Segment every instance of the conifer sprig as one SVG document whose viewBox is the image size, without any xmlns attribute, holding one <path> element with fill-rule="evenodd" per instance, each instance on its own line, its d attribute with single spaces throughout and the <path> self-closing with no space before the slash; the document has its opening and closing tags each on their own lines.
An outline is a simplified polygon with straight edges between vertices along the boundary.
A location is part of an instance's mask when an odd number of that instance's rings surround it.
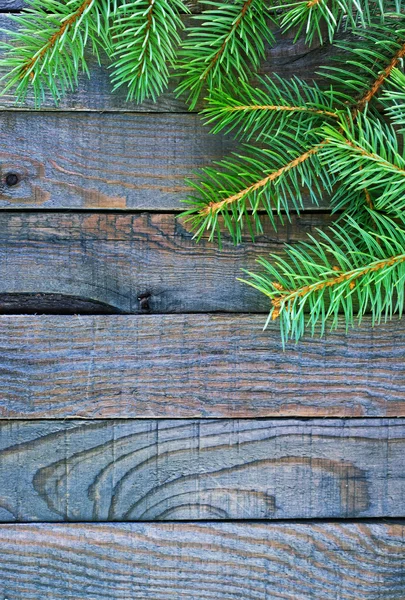
<svg viewBox="0 0 405 600">
<path fill-rule="evenodd" d="M 326 40 L 332 43 L 336 34 L 344 23 L 345 28 L 353 31 L 357 30 L 360 35 L 370 26 L 379 22 L 384 23 L 386 16 L 395 13 L 399 14 L 403 7 L 403 0 L 396 0 L 392 2 L 387 0 L 300 0 L 293 2 L 284 0 L 277 6 L 282 12 L 280 23 L 283 33 L 293 28 L 296 32 L 295 41 L 303 34 L 307 43 L 311 45 L 316 37 L 322 43 Z"/>
<path fill-rule="evenodd" d="M 233 186 L 231 190 L 223 184 L 221 169 L 228 161 L 217 163 L 218 169 L 206 169 L 200 174 L 199 181 L 190 183 L 200 194 L 200 198 L 191 195 L 186 201 L 195 206 L 184 213 L 199 237 L 205 226 L 220 237 L 219 214 L 223 217 L 225 225 L 235 241 L 240 241 L 247 214 L 252 209 L 255 215 L 256 230 L 261 231 L 259 210 L 264 209 L 269 215 L 268 188 L 276 190 L 271 199 L 277 211 L 286 210 L 288 215 L 288 203 L 280 204 L 276 199 L 279 176 L 282 186 L 288 173 L 287 185 L 291 195 L 284 194 L 283 198 L 296 199 L 293 207 L 302 202 L 303 193 L 308 190 L 311 199 L 317 203 L 320 193 L 314 194 L 314 180 L 322 174 L 326 193 L 332 189 L 336 175 L 326 167 L 320 168 L 318 153 L 328 145 L 328 138 L 312 135 L 317 125 L 309 120 L 309 131 L 302 131 L 299 117 L 291 121 L 292 128 L 296 127 L 295 143 L 297 149 L 301 147 L 297 142 L 305 141 L 302 153 L 291 158 L 282 153 L 285 158 L 284 164 L 277 163 L 258 173 L 255 161 L 246 154 L 238 175 L 238 163 L 233 163 L 232 176 Z M 391 27 L 377 24 L 375 33 L 369 32 L 365 35 L 379 45 L 377 65 L 365 66 L 365 72 L 355 77 L 357 82 L 356 93 L 351 98 L 344 90 L 345 85 L 341 83 L 341 89 L 329 95 L 337 100 L 336 115 L 342 108 L 342 102 L 347 101 L 354 119 L 371 102 L 378 98 L 383 86 L 401 60 L 405 49 L 402 37 L 405 32 L 404 19 L 399 27 L 398 20 L 391 22 Z M 261 120 L 266 118 L 273 128 L 278 116 L 280 124 L 284 122 L 284 130 L 279 127 L 273 134 L 271 144 L 278 144 L 278 137 L 282 140 L 282 149 L 285 145 L 283 135 L 288 137 L 290 128 L 287 124 L 282 110 L 259 111 Z M 217 113 L 217 127 L 221 128 L 231 121 L 224 119 L 224 103 L 208 107 L 210 122 L 214 121 Z M 259 97 L 269 105 L 274 105 L 274 91 L 271 85 Z M 331 80 L 336 78 L 336 72 L 349 78 L 348 90 L 352 87 L 350 69 L 338 68 L 333 69 Z M 285 82 L 281 89 L 288 90 L 295 96 L 291 105 L 302 103 L 303 98 L 297 97 L 290 82 Z M 238 115 L 233 121 L 239 133 L 246 133 Z M 248 132 L 255 128 L 248 110 L 245 120 Z M 320 100 L 318 89 L 306 87 L 305 92 Z M 369 190 L 363 188 L 362 195 L 365 203 L 371 205 Z M 344 122 L 340 119 L 335 125 L 330 124 L 329 129 L 339 132 Z M 321 103 L 311 102 L 309 107 L 324 110 L 324 99 Z M 227 105 L 232 108 L 239 99 L 228 95 Z M 361 47 L 360 56 L 369 54 Z M 262 199 L 266 200 L 266 206 L 260 204 Z M 348 60 L 350 67 L 356 61 Z M 277 78 L 274 85 L 283 80 Z M 396 28 L 393 33 L 393 22 Z"/>
<path fill-rule="evenodd" d="M 366 189 L 374 196 L 374 209 L 400 215 L 405 213 L 405 158 L 403 152 L 404 138 L 400 135 L 389 125 L 377 118 L 373 118 L 366 114 L 359 113 L 355 120 L 349 117 L 343 120 L 339 129 L 325 125 L 323 129 L 327 143 L 322 147 L 320 160 L 337 179 L 344 190 L 360 191 Z"/>
<path fill-rule="evenodd" d="M 216 163 L 216 168 L 208 167 L 203 170 L 204 180 L 200 183 L 190 180 L 189 184 L 195 188 L 199 195 L 187 200 L 193 207 L 182 215 L 195 231 L 198 240 L 206 229 L 210 232 L 210 239 L 217 238 L 221 243 L 221 229 L 224 224 L 236 245 L 241 242 L 245 227 L 252 238 L 258 233 L 262 232 L 262 216 L 258 211 L 264 211 L 274 227 L 276 227 L 275 214 L 283 221 L 283 215 L 289 216 L 291 208 L 298 212 L 304 207 L 302 191 L 304 187 L 312 200 L 316 205 L 324 190 L 332 191 L 332 184 L 327 172 L 323 169 L 318 157 L 318 146 L 297 141 L 293 136 L 285 132 L 272 139 L 271 147 L 259 148 L 245 145 L 246 156 L 238 155 Z"/>
<path fill-rule="evenodd" d="M 335 42 L 335 46 L 344 51 L 344 58 L 342 64 L 342 58 L 336 59 L 336 66 L 332 65 L 320 69 L 320 75 L 332 83 L 334 90 L 346 95 L 349 102 L 356 101 L 356 110 L 362 111 L 368 103 L 381 98 L 381 93 L 395 68 L 399 66 L 405 55 L 405 16 L 387 15 L 383 24 L 376 23 L 366 29 L 357 30 L 353 32 L 354 37 L 353 41 L 343 41 Z"/>
<path fill-rule="evenodd" d="M 323 335 L 327 327 L 336 328 L 342 316 L 348 330 L 356 320 L 360 322 L 365 313 L 371 313 L 373 324 L 389 319 L 397 312 L 400 317 L 404 311 L 405 287 L 405 230 L 388 219 L 377 219 L 377 230 L 366 231 L 349 216 L 344 227 L 337 225 L 328 232 L 318 231 L 318 239 L 310 235 L 309 242 L 286 247 L 286 259 L 270 254 L 270 261 L 263 258 L 257 260 L 264 273 L 249 273 L 249 279 L 244 281 L 270 298 L 270 311 L 266 327 L 271 320 L 279 320 L 283 344 L 289 339 L 298 340 L 306 333 Z"/>
<path fill-rule="evenodd" d="M 2 66 L 8 70 L 1 80 L 5 83 L 1 93 L 4 93 L 13 87 L 17 101 L 24 101 L 30 88 L 32 88 L 37 107 L 42 103 L 48 90 L 57 104 L 66 91 L 76 88 L 79 69 L 89 72 L 83 50 L 91 39 L 93 51 L 97 53 L 100 45 L 109 50 L 109 37 L 105 19 L 108 0 L 71 0 L 67 2 L 52 0 L 44 3 L 40 0 L 31 0 L 28 8 L 20 15 L 10 17 L 20 25 L 17 31 L 9 32 L 10 38 L 0 46 L 6 53 Z"/>
<path fill-rule="evenodd" d="M 320 126 L 326 120 L 336 121 L 339 117 L 339 110 L 345 110 L 345 97 L 340 99 L 339 94 L 335 94 L 332 87 L 322 91 L 316 83 L 311 85 L 297 77 L 287 80 L 275 74 L 272 80 L 270 77 L 259 78 L 260 87 L 254 86 L 247 82 L 240 81 L 236 92 L 221 88 L 213 90 L 207 100 L 207 107 L 202 111 L 206 124 L 213 125 L 211 133 L 217 133 L 221 131 L 231 132 L 239 138 L 258 141 L 286 129 L 292 124 L 296 137 L 304 136 L 310 130 Z"/>
<path fill-rule="evenodd" d="M 204 4 L 211 7 L 200 15 L 195 15 L 192 20 L 197 24 L 189 28 L 188 33 L 179 53 L 180 58 L 178 67 L 182 80 L 177 90 L 178 94 L 187 92 L 191 110 L 195 107 L 203 89 L 210 91 L 216 88 L 221 88 L 226 82 L 237 83 L 238 79 L 245 81 L 251 78 L 252 71 L 257 70 L 265 54 L 265 42 L 273 45 L 274 39 L 269 23 L 270 15 L 264 0 L 235 0 L 231 3 L 205 0 Z"/>
<path fill-rule="evenodd" d="M 169 67 L 174 65 L 177 47 L 180 43 L 180 37 L 179 33 L 183 28 L 183 23 L 180 17 L 180 12 L 187 12 L 185 5 L 179 0 L 136 0 L 132 2 L 123 2 L 118 8 L 112 30 L 113 57 L 112 74 L 112 81 L 114 85 L 114 90 L 122 86 L 126 86 L 128 90 L 127 100 L 134 100 L 138 103 L 142 103 L 147 96 L 155 100 L 167 86 L 169 79 Z"/>
</svg>

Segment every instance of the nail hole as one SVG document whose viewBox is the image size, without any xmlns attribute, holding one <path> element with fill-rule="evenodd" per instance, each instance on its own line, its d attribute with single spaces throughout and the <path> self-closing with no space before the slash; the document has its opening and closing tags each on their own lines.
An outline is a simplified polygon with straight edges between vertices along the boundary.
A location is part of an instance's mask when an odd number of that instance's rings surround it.
<svg viewBox="0 0 405 600">
<path fill-rule="evenodd" d="M 143 310 L 147 311 L 150 310 L 149 301 L 151 294 L 147 292 L 142 294 L 141 293 L 138 297 L 138 301 L 140 302 L 140 309 Z"/>
<path fill-rule="evenodd" d="M 11 187 L 17 185 L 19 181 L 19 176 L 15 173 L 7 173 L 5 177 L 5 182 L 7 186 Z"/>
</svg>

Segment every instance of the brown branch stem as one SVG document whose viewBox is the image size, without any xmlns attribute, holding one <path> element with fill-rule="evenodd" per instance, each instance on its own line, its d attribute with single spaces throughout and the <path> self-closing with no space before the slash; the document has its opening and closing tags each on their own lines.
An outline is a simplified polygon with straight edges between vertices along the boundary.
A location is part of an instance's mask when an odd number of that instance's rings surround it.
<svg viewBox="0 0 405 600">
<path fill-rule="evenodd" d="M 229 107 L 225 108 L 226 112 L 251 111 L 260 110 L 267 111 L 276 111 L 299 112 L 307 112 L 313 114 L 317 114 L 334 118 L 339 118 L 336 112 L 329 111 L 307 107 L 295 106 L 273 105 L 239 105 L 237 106 Z"/>
<path fill-rule="evenodd" d="M 350 280 L 350 286 L 354 288 L 355 281 L 367 274 L 380 270 L 384 268 L 405 262 L 405 254 L 401 254 L 389 258 L 374 262 L 366 267 L 346 272 L 328 279 L 298 288 L 295 290 L 289 290 L 271 299 L 271 303 L 274 309 L 272 315 L 273 321 L 278 317 L 283 306 L 291 300 L 303 297 L 313 292 L 319 291 L 328 287 L 332 287 L 339 284 Z M 276 289 L 281 288 L 277 282 L 273 284 Z"/>
<path fill-rule="evenodd" d="M 243 5 L 239 17 L 235 21 L 229 33 L 223 42 L 220 48 L 214 56 L 210 63 L 207 67 L 204 72 L 201 76 L 201 80 L 205 81 L 209 73 L 215 65 L 224 51 L 232 35 L 236 31 L 250 6 L 255 0 L 245 0 Z"/>
<path fill-rule="evenodd" d="M 239 192 L 223 200 L 209 204 L 200 211 L 201 215 L 206 216 L 211 213 L 215 213 L 222 209 L 225 206 L 234 203 L 241 199 L 247 194 L 253 192 L 267 184 L 267 183 L 276 179 L 286 172 L 304 162 L 312 155 L 316 154 L 323 144 L 315 146 L 276 171 L 273 172 L 261 180 Z"/>
<path fill-rule="evenodd" d="M 28 72 L 31 72 L 34 66 L 43 58 L 47 51 L 51 49 L 55 44 L 63 35 L 65 31 L 79 19 L 84 12 L 95 0 L 84 0 L 78 8 L 72 15 L 62 22 L 59 28 L 50 38 L 38 54 L 37 54 L 26 63 L 22 68 L 22 75 Z"/>
</svg>

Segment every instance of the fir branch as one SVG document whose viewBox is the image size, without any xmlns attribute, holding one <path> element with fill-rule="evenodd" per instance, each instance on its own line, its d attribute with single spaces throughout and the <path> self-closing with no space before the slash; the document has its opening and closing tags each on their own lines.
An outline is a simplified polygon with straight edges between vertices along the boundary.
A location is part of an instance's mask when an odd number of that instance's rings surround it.
<svg viewBox="0 0 405 600">
<path fill-rule="evenodd" d="M 103 43 L 105 49 L 109 47 L 108 36 L 104 18 L 105 0 L 72 0 L 66 3 L 56 0 L 44 5 L 40 0 L 31 0 L 28 8 L 19 15 L 10 17 L 19 25 L 18 31 L 7 31 L 10 41 L 2 43 L 2 48 L 6 51 L 1 63 L 2 70 L 8 70 L 1 80 L 7 82 L 1 93 L 5 93 L 13 87 L 18 102 L 23 102 L 31 86 L 38 107 L 45 98 L 46 90 L 49 90 L 55 102 L 58 102 L 67 89 L 73 89 L 77 84 L 77 80 L 80 64 L 83 71 L 88 72 L 84 51 L 90 37 L 93 45 L 93 51 L 97 53 L 99 43 Z M 99 35 L 101 42 L 95 41 Z"/>
<path fill-rule="evenodd" d="M 404 140 L 392 127 L 369 115 L 359 113 L 355 120 L 349 117 L 342 121 L 340 130 L 326 125 L 323 130 L 326 135 L 326 143 L 322 149 L 321 161 L 337 178 L 342 188 L 357 191 L 366 189 L 374 195 L 374 209 L 399 215 L 405 210 L 405 157 L 402 151 Z"/>
<path fill-rule="evenodd" d="M 240 81 L 238 87 L 238 91 L 228 91 L 224 89 L 215 89 L 207 99 L 208 105 L 202 112 L 207 124 L 213 124 L 212 133 L 217 133 L 221 131 L 233 132 L 237 137 L 249 140 L 253 137 L 257 140 L 275 134 L 279 131 L 288 128 L 293 116 L 292 122 L 296 137 L 322 124 L 324 120 L 336 120 L 339 115 L 339 109 L 344 109 L 344 102 L 339 100 L 339 96 L 330 89 L 323 91 L 315 83 L 311 85 L 297 78 L 286 80 L 274 74 L 274 80 L 267 77 L 258 79 L 261 87 L 255 87 L 246 82 Z"/>
<path fill-rule="evenodd" d="M 378 99 L 382 89 L 393 70 L 402 60 L 405 55 L 405 16 L 387 16 L 384 23 L 375 23 L 366 29 L 352 32 L 355 37 L 353 41 L 343 41 L 335 42 L 335 46 L 344 51 L 343 59 L 344 63 L 336 66 L 321 67 L 319 74 L 331 81 L 335 90 L 346 96 L 348 102 L 354 105 L 355 110 L 361 111 L 373 100 Z M 342 59 L 338 58 L 335 63 L 341 63 Z M 353 104 L 353 99 L 357 100 Z"/>
<path fill-rule="evenodd" d="M 136 0 L 132 2 L 124 2 L 118 9 L 112 29 L 113 49 L 113 69 L 111 78 L 114 85 L 114 90 L 124 85 L 129 89 L 127 99 L 141 103 L 147 96 L 155 100 L 168 85 L 169 75 L 169 67 L 174 64 L 177 47 L 180 43 L 179 31 L 184 28 L 180 16 L 180 12 L 188 12 L 181 0 Z"/>
<path fill-rule="evenodd" d="M 317 37 L 321 44 L 327 39 L 331 43 L 344 22 L 346 29 L 357 30 L 361 34 L 366 28 L 385 21 L 391 14 L 399 14 L 404 6 L 402 0 L 394 2 L 387 0 L 301 0 L 294 2 L 283 0 L 277 8 L 283 12 L 280 21 L 282 31 L 286 32 L 292 28 L 296 29 L 295 42 L 304 32 L 307 44 L 311 44 Z"/>
<path fill-rule="evenodd" d="M 288 245 L 286 249 L 286 260 L 271 254 L 271 262 L 262 258 L 257 261 L 264 270 L 262 274 L 248 273 L 251 279 L 244 281 L 270 298 L 271 306 L 266 326 L 272 320 L 279 320 L 283 344 L 289 339 L 298 340 L 308 330 L 313 336 L 320 323 L 320 335 L 324 334 L 327 322 L 332 330 L 338 326 L 339 314 L 343 314 L 348 329 L 356 319 L 360 322 L 364 313 L 371 312 L 373 324 L 392 317 L 396 311 L 401 317 L 404 307 L 405 255 L 405 230 L 387 219 L 380 219 L 377 223 L 379 229 L 371 231 L 361 229 L 355 221 L 349 217 L 345 227 L 338 226 L 330 229 L 330 233 L 318 231 L 319 239 L 309 235 L 310 242 L 294 246 Z"/>
<path fill-rule="evenodd" d="M 245 146 L 246 156 L 235 155 L 235 157 L 215 164 L 220 168 L 206 168 L 203 172 L 203 179 L 199 182 L 189 182 L 198 192 L 200 196 L 188 198 L 193 208 L 182 214 L 195 231 L 198 240 L 206 229 L 210 231 L 210 240 L 216 235 L 220 241 L 220 216 L 236 244 L 240 242 L 245 224 L 252 238 L 255 233 L 250 222 L 251 213 L 257 233 L 262 231 L 260 211 L 265 211 L 275 228 L 275 213 L 282 221 L 284 212 L 288 218 L 291 207 L 298 212 L 303 208 L 302 189 L 306 188 L 312 201 L 316 204 L 322 193 L 322 187 L 331 191 L 332 183 L 317 158 L 318 147 L 298 142 L 293 136 L 286 133 L 280 134 L 272 139 L 271 147 L 263 149 Z"/>
<path fill-rule="evenodd" d="M 258 208 L 263 208 L 260 203 L 262 195 L 266 200 L 266 211 L 270 218 L 268 189 L 278 189 L 272 182 L 283 181 L 288 173 L 288 184 L 297 196 L 298 204 L 302 202 L 302 188 L 308 186 L 311 198 L 317 203 L 319 190 L 315 195 L 313 185 L 314 179 L 320 175 L 318 152 L 327 148 L 332 134 L 318 140 L 312 145 L 306 143 L 301 154 L 297 155 L 272 169 L 265 163 L 260 164 L 262 171 L 257 171 L 257 163 L 252 169 L 248 155 L 241 164 L 232 163 L 232 186 L 225 186 L 222 177 L 228 177 L 217 170 L 210 169 L 203 171 L 203 179 L 199 183 L 189 182 L 200 193 L 201 197 L 190 197 L 185 201 L 194 207 L 183 213 L 196 231 L 197 240 L 201 237 L 204 227 L 211 230 L 211 238 L 215 232 L 220 240 L 219 215 L 220 213 L 235 242 L 241 241 L 243 222 L 252 206 L 255 214 L 256 230 L 261 231 L 260 219 L 257 214 Z M 377 35 L 385 52 L 380 59 L 385 61 L 382 71 L 379 67 L 368 73 L 367 87 L 363 81 L 362 96 L 358 100 L 351 99 L 351 113 L 346 113 L 335 126 L 330 125 L 328 131 L 341 135 L 347 119 L 350 123 L 377 95 L 389 75 L 401 59 L 403 45 L 391 38 L 387 39 L 383 37 L 382 31 L 386 33 L 386 27 L 376 26 L 376 34 L 370 34 L 372 38 Z M 360 195 L 356 192 L 356 207 L 360 196 L 362 204 L 374 205 L 370 192 L 372 188 L 368 184 L 368 169 L 356 182 L 364 182 Z M 224 118 L 221 105 L 216 104 L 207 109 L 211 121 L 217 116 L 219 128 L 225 127 L 231 120 Z M 326 184 L 325 191 L 331 190 L 338 170 L 323 169 L 323 180 Z M 340 104 L 349 98 L 343 91 L 334 94 Z M 281 135 L 288 137 L 288 128 L 284 126 L 284 131 L 277 130 L 277 135 L 272 139 L 272 143 Z M 280 216 L 281 205 L 273 195 L 271 201 Z M 238 120 L 234 119 L 231 126 L 239 126 L 239 132 L 246 133 Z M 248 118 L 245 124 L 255 131 L 254 122 Z M 288 89 L 292 94 L 293 86 L 286 82 L 283 91 Z M 246 84 L 243 88 L 251 94 L 256 92 Z M 288 202 L 282 204 L 282 209 L 289 213 Z M 249 172 L 248 185 L 243 185 L 246 181 L 245 173 Z M 225 161 L 217 164 L 220 168 L 226 166 Z M 239 186 L 235 186 L 235 177 L 239 177 Z M 295 141 L 302 131 L 297 128 Z M 388 50 L 393 52 L 392 56 L 385 55 Z M 217 96 L 214 95 L 214 103 L 218 103 Z M 304 165 L 311 158 L 311 165 Z M 370 84 L 370 74 L 374 77 Z M 402 28 L 398 32 L 402 37 Z M 232 211 L 226 216 L 226 210 Z M 337 201 L 341 204 L 341 196 Z M 229 192 L 224 195 L 224 189 Z M 269 90 L 273 90 L 270 83 Z M 308 140 L 315 137 L 311 135 Z"/>
<path fill-rule="evenodd" d="M 400 62 L 405 56 L 405 41 L 403 41 L 395 54 L 388 65 L 385 68 L 379 75 L 371 87 L 368 91 L 360 100 L 356 105 L 356 111 L 362 111 L 366 106 L 372 99 L 373 97 L 377 95 L 385 81 L 389 78 L 393 70 Z"/>
<path fill-rule="evenodd" d="M 263 0 L 236 0 L 231 4 L 205 0 L 205 4 L 214 7 L 194 17 L 194 21 L 203 23 L 190 28 L 188 34 L 180 50 L 179 71 L 184 77 L 177 89 L 178 96 L 187 91 L 191 109 L 195 107 L 204 86 L 210 91 L 215 88 L 220 88 L 226 80 L 236 83 L 238 78 L 246 81 L 250 78 L 252 69 L 257 69 L 265 54 L 265 41 L 273 44 L 274 38 L 268 23 L 268 12 Z"/>
</svg>

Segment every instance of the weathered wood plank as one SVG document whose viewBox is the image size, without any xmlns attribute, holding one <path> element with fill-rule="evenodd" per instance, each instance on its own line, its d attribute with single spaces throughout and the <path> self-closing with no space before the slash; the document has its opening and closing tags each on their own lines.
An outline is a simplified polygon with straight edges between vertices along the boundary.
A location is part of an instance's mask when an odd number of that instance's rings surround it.
<svg viewBox="0 0 405 600">
<path fill-rule="evenodd" d="M 48 113 L 6 112 L 1 114 L 0 127 L 0 208 L 26 208 L 145 209 L 152 210 L 185 208 L 181 202 L 190 192 L 183 179 L 192 175 L 193 171 L 223 157 L 238 147 L 228 136 L 211 135 L 208 128 L 203 126 L 199 116 L 194 114 L 157 114 L 152 117 L 144 114 L 105 114 L 101 117 L 91 113 Z M 306 206 L 316 208 L 309 199 Z"/>
<path fill-rule="evenodd" d="M 95 57 L 89 56 L 88 61 L 91 74 L 91 78 L 84 74 L 80 76 L 77 90 L 68 94 L 60 103 L 58 110 L 97 111 L 103 110 L 114 111 L 164 112 L 182 112 L 187 111 L 186 97 L 175 98 L 174 91 L 178 84 L 178 78 L 173 78 L 168 91 L 159 98 L 156 102 L 146 101 L 140 105 L 133 102 L 127 102 L 125 87 L 113 93 L 106 61 L 100 68 Z M 332 55 L 336 55 L 336 48 L 332 48 L 328 45 L 322 47 L 314 44 L 311 48 L 307 47 L 302 39 L 295 43 L 292 32 L 285 35 L 275 32 L 277 42 L 274 48 L 267 47 L 266 58 L 261 67 L 260 74 L 270 74 L 274 72 L 287 77 L 297 76 L 307 80 L 320 79 L 316 72 L 320 65 L 330 64 Z M 11 93 L 0 97 L 0 109 L 15 109 L 15 100 Z M 13 30 L 17 25 L 6 14 L 0 15 L 0 28 Z M 54 101 L 50 98 L 42 105 L 42 110 L 55 110 Z M 33 101 L 29 98 L 24 106 L 29 109 L 33 107 Z M 0 30 L 0 42 L 6 39 L 6 34 Z M 190 16 L 184 20 L 189 24 Z M 14 0 L 8 0 L 10 4 Z"/>
<path fill-rule="evenodd" d="M 405 479 L 403 475 L 403 459 L 405 451 L 405 419 L 332 420 L 325 419 L 301 422 L 292 420 L 210 420 L 174 421 L 158 420 L 1 422 L 0 430 L 0 521 L 96 521 L 238 519 L 309 519 L 313 518 L 402 517 L 405 512 Z"/>
<path fill-rule="evenodd" d="M 397 321 L 371 329 L 369 319 L 347 335 L 341 331 L 330 334 L 323 340 L 305 340 L 282 351 L 276 324 L 263 333 L 263 316 L 181 315 L 175 316 L 58 317 L 54 316 L 0 317 L 0 417 L 5 418 L 46 418 L 203 417 L 326 416 L 405 416 L 405 324 Z"/>
<path fill-rule="evenodd" d="M 245 600 L 402 600 L 405 583 L 404 544 L 404 523 L 389 524 L 243 524 L 233 523 L 211 524 L 50 525 L 44 524 L 18 525 L 4 525 L 0 527 L 0 595 L 8 600 L 147 600 L 206 600 L 210 599 Z"/>
<path fill-rule="evenodd" d="M 0 214 L 0 299 L 7 304 L 7 294 L 59 294 L 102 303 L 119 312 L 141 313 L 150 312 L 268 312 L 268 303 L 266 297 L 236 279 L 243 275 L 242 268 L 256 269 L 255 260 L 261 255 L 283 252 L 283 242 L 306 238 L 306 233 L 328 224 L 331 217 L 319 214 L 305 214 L 300 218 L 294 217 L 292 223 L 280 227 L 277 234 L 269 227 L 256 244 L 248 243 L 237 247 L 225 242 L 221 251 L 216 244 L 203 240 L 197 245 L 183 223 L 172 214 L 82 213 L 4 213 Z M 41 297 L 36 310 L 41 312 Z"/>
<path fill-rule="evenodd" d="M 10 12 L 14 11 L 18 11 L 22 9 L 26 3 L 25 2 L 24 0 L 1 0 L 0 5 L 0 10 L 4 12 L 10 11 Z"/>
<path fill-rule="evenodd" d="M 202 126 L 198 115 L 144 115 L 106 114 L 102 116 L 86 113 L 19 113 L 2 113 L 0 124 L 0 158 L 1 164 L 0 207 L 82 208 L 141 209 L 178 209 L 187 192 L 184 180 L 193 170 L 221 157 L 236 145 L 222 136 L 210 135 L 208 128 Z M 11 180 L 9 174 L 18 175 Z"/>
</svg>

